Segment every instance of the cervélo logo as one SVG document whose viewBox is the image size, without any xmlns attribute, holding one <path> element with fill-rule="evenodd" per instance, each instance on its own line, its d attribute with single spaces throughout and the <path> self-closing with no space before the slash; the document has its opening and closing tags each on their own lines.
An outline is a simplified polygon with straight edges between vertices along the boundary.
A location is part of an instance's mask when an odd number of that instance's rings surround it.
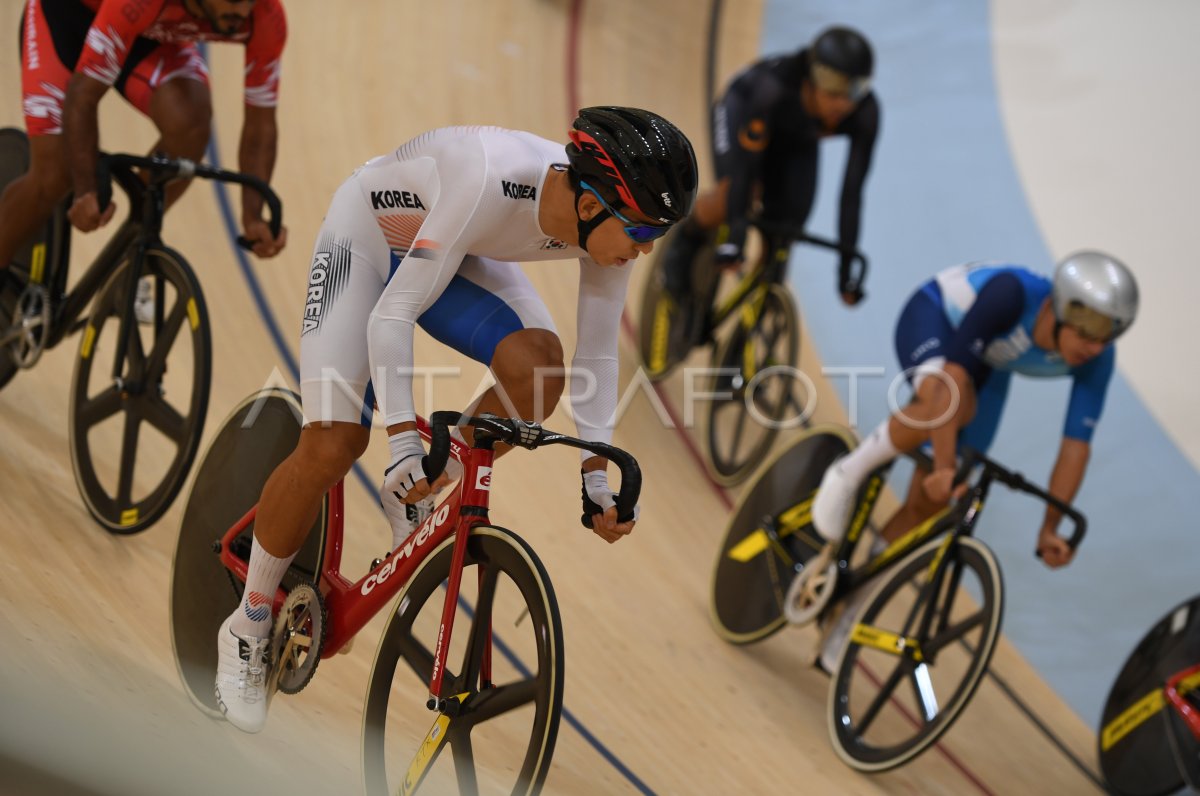
<svg viewBox="0 0 1200 796">
<path fill-rule="evenodd" d="M 393 552 L 390 558 L 382 565 L 378 571 L 370 575 L 364 582 L 360 590 L 362 595 L 367 595 L 378 585 L 383 583 L 395 573 L 402 561 L 411 557 L 414 551 L 419 549 L 430 539 L 437 527 L 445 522 L 449 513 L 449 506 L 444 505 L 422 523 L 419 529 L 411 534 L 402 547 Z"/>
<path fill-rule="evenodd" d="M 475 485 L 477 489 L 484 490 L 490 490 L 492 474 L 492 468 L 482 466 L 478 468 Z"/>
</svg>

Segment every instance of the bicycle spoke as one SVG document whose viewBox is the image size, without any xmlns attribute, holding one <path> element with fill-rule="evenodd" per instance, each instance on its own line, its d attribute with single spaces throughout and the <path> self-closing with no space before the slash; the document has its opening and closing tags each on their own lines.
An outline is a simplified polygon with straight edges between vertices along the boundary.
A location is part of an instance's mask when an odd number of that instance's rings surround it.
<svg viewBox="0 0 1200 796">
<path fill-rule="evenodd" d="M 921 663 L 916 666 L 908 678 L 913 689 L 916 704 L 920 710 L 923 720 L 927 724 L 933 721 L 937 716 L 939 712 L 938 700 L 929 673 L 929 668 L 927 664 Z"/>
<path fill-rule="evenodd" d="M 920 588 L 916 598 L 898 634 L 905 637 L 913 635 L 912 630 L 928 600 L 931 589 L 927 586 Z"/>
<path fill-rule="evenodd" d="M 533 702 L 538 696 L 538 684 L 535 678 L 531 678 L 483 690 L 471 700 L 471 710 L 472 724 L 489 720 L 512 710 Z"/>
<path fill-rule="evenodd" d="M 146 421 L 170 439 L 178 444 L 182 444 L 190 432 L 185 418 L 173 407 L 160 397 L 148 396 L 140 404 Z"/>
<path fill-rule="evenodd" d="M 116 503 L 118 507 L 131 505 L 132 499 L 133 474 L 137 452 L 137 445 L 141 424 L 143 420 L 130 410 L 125 412 L 125 424 L 122 442 L 118 486 L 116 494 Z"/>
<path fill-rule="evenodd" d="M 85 429 L 89 429 L 120 411 L 122 407 L 121 391 L 116 386 L 111 386 L 78 407 L 78 416 L 81 426 Z"/>
<path fill-rule="evenodd" d="M 982 609 L 967 618 L 945 629 L 927 641 L 923 648 L 925 655 L 931 658 L 935 656 L 940 649 L 961 638 L 984 623 L 988 618 L 987 612 Z"/>
<path fill-rule="evenodd" d="M 727 462 L 736 462 L 737 453 L 741 443 L 745 430 L 746 421 L 748 417 L 749 413 L 745 411 L 736 411 L 739 409 L 735 401 L 731 401 L 727 407 L 735 410 L 735 416 L 734 427 L 730 439 Z"/>
<path fill-rule="evenodd" d="M 398 645 L 398 651 L 418 679 L 428 685 L 431 680 L 434 660 L 434 654 L 415 638 L 410 630 L 403 634 Z M 452 679 L 448 671 L 443 681 L 449 683 Z"/>
<path fill-rule="evenodd" d="M 478 793 L 478 789 L 473 752 L 473 748 L 470 735 L 470 725 L 456 729 L 453 722 L 450 727 L 448 742 L 451 748 L 459 793 L 469 796 Z"/>
<path fill-rule="evenodd" d="M 166 367 L 166 358 L 182 326 L 187 313 L 186 301 L 180 295 L 175 302 L 170 314 L 164 321 L 162 328 L 156 334 L 154 344 L 146 363 L 145 377 L 146 383 L 153 383 L 160 379 Z"/>
<path fill-rule="evenodd" d="M 463 668 L 465 675 L 465 688 L 472 690 L 479 687 L 479 678 L 483 655 L 490 641 L 492 607 L 496 593 L 499 577 L 499 570 L 495 567 L 485 567 L 481 565 L 482 572 L 477 603 L 464 655 Z"/>
<path fill-rule="evenodd" d="M 884 705 L 890 700 L 891 696 L 899 684 L 901 679 L 906 675 L 905 669 L 910 668 L 910 661 L 906 659 L 900 659 L 888 678 L 880 687 L 879 691 L 854 728 L 855 734 L 861 737 L 866 733 Z"/>
</svg>

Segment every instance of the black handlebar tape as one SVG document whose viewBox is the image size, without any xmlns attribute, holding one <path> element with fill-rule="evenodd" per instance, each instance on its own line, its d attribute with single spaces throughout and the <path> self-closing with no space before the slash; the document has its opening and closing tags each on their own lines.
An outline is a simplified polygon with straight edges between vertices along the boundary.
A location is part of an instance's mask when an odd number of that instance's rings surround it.
<svg viewBox="0 0 1200 796">
<path fill-rule="evenodd" d="M 634 511 L 637 505 L 642 485 L 642 475 L 640 466 L 634 457 L 625 451 L 614 447 L 597 445 L 587 448 L 597 455 L 603 456 L 617 465 L 621 474 L 621 487 L 614 498 L 617 510 L 619 522 L 628 522 L 634 519 Z M 592 517 L 585 514 L 581 516 L 581 524 L 588 529 L 592 528 Z"/>
<path fill-rule="evenodd" d="M 430 484 L 444 471 L 450 454 L 451 447 L 450 427 L 458 424 L 461 414 L 454 411 L 436 411 L 430 416 L 431 440 L 430 451 L 422 460 L 422 468 Z"/>
<path fill-rule="evenodd" d="M 96 177 L 96 194 L 100 213 L 104 212 L 111 202 L 112 196 L 112 180 L 111 165 L 108 156 L 102 154 L 97 160 Z"/>
</svg>

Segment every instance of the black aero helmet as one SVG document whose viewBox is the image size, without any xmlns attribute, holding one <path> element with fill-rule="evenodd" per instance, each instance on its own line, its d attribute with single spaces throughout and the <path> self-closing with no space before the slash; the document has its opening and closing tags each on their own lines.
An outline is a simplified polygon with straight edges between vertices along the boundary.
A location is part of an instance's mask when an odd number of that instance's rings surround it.
<svg viewBox="0 0 1200 796">
<path fill-rule="evenodd" d="M 673 224 L 683 219 L 690 213 L 698 188 L 698 173 L 695 155 L 689 140 L 676 126 L 657 114 L 641 109 L 625 107 L 592 107 L 582 109 L 574 122 L 566 150 L 569 163 L 579 178 L 597 188 L 607 188 L 622 204 L 664 224 Z"/>
<path fill-rule="evenodd" d="M 845 95 L 856 101 L 862 98 L 869 90 L 874 64 L 873 50 L 865 37 L 857 31 L 847 27 L 831 27 L 819 34 L 809 48 L 809 66 L 811 79 L 819 88 L 830 93 Z"/>
</svg>

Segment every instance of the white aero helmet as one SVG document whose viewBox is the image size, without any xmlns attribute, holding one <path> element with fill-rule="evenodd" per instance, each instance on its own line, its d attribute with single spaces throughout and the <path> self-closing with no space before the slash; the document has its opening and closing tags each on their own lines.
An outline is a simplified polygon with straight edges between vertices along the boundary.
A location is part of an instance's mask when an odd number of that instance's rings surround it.
<svg viewBox="0 0 1200 796">
<path fill-rule="evenodd" d="M 1088 338 L 1105 341 L 1111 341 L 1126 331 L 1133 323 L 1138 312 L 1139 294 L 1135 277 L 1124 264 L 1112 256 L 1094 251 L 1081 251 L 1070 255 L 1058 264 L 1053 279 L 1053 306 L 1057 322 L 1071 326 Z"/>
</svg>

